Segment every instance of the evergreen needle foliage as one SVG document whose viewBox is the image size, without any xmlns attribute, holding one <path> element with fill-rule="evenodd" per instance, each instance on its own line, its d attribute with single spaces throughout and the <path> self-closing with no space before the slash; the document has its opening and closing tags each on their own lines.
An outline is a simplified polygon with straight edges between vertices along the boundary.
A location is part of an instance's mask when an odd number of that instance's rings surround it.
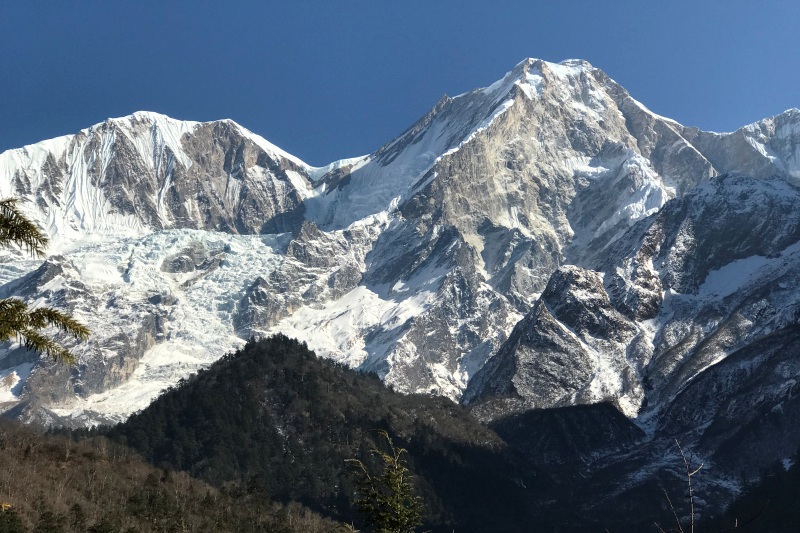
<svg viewBox="0 0 800 533">
<path fill-rule="evenodd" d="M 40 257 L 44 256 L 44 250 L 48 243 L 47 237 L 43 235 L 36 225 L 21 212 L 18 207 L 19 199 L 12 198 L 0 199 L 0 245 L 6 245 L 10 243 L 16 244 L 35 256 Z"/>
<path fill-rule="evenodd" d="M 380 478 L 380 457 L 371 453 L 371 448 L 388 449 L 376 429 L 383 429 L 408 452 L 401 455 L 413 477 L 413 486 L 425 505 L 424 527 L 440 533 L 529 532 L 528 522 L 549 523 L 549 514 L 540 511 L 543 498 L 552 498 L 552 482 L 523 455 L 509 450 L 497 435 L 470 417 L 466 410 L 448 399 L 424 395 L 406 395 L 391 391 L 373 374 L 357 371 L 318 357 L 303 344 L 280 334 L 260 340 L 251 339 L 244 347 L 164 393 L 148 407 L 107 432 L 114 441 L 123 442 L 140 451 L 151 463 L 185 471 L 223 488 L 234 482 L 249 492 L 280 502 L 299 501 L 313 510 L 337 520 L 350 522 L 358 511 L 352 500 L 363 492 L 355 485 L 354 466 L 345 462 L 351 458 L 360 459 L 375 478 Z M 365 531 L 373 530 L 354 524 Z"/>
<path fill-rule="evenodd" d="M 383 451 L 373 446 L 370 453 L 380 461 L 380 474 L 372 475 L 364 463 L 356 458 L 347 461 L 356 468 L 358 493 L 355 504 L 366 516 L 368 525 L 373 527 L 376 533 L 413 533 L 417 527 L 422 526 L 422 514 L 423 508 L 421 498 L 415 495 L 412 478 L 402 456 L 407 453 L 405 449 L 396 447 L 386 431 L 382 430 L 378 433 L 387 442 L 388 451 Z"/>
<path fill-rule="evenodd" d="M 90 334 L 88 328 L 63 312 L 50 308 L 42 307 L 30 310 L 21 300 L 13 298 L 0 299 L 0 342 L 16 340 L 29 349 L 43 353 L 58 361 L 70 364 L 75 362 L 74 356 L 63 346 L 53 339 L 46 336 L 39 331 L 51 326 L 71 335 L 78 340 L 86 340 Z M 15 245 L 36 256 L 43 256 L 48 241 L 35 224 L 20 212 L 17 199 L 10 198 L 0 200 L 0 246 Z"/>
</svg>

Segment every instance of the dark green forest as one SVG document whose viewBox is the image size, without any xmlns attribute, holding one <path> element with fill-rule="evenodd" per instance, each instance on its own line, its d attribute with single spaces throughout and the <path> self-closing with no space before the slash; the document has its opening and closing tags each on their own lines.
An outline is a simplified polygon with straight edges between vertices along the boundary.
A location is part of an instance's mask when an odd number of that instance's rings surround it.
<svg viewBox="0 0 800 533">
<path fill-rule="evenodd" d="M 375 473 L 380 467 L 371 451 L 387 447 L 386 438 L 408 452 L 405 458 L 424 511 L 423 532 L 658 531 L 654 523 L 675 525 L 659 484 L 644 485 L 612 500 L 602 499 L 615 476 L 586 482 L 579 470 L 589 452 L 601 444 L 626 447 L 641 437 L 638 430 L 609 404 L 525 412 L 483 426 L 464 408 L 443 397 L 395 394 L 374 375 L 356 371 L 315 356 L 303 343 L 279 335 L 251 342 L 164 393 L 147 408 L 116 427 L 74 431 L 56 430 L 46 435 L 12 421 L 0 421 L 0 500 L 12 506 L 0 513 L 0 532 L 170 532 L 185 531 L 334 532 L 340 522 L 351 523 L 365 533 L 372 531 L 352 502 L 358 500 L 358 478 L 352 467 L 354 458 Z M 800 472 L 777 465 L 761 484 L 749 487 L 741 498 L 716 518 L 698 523 L 695 531 L 794 531 L 800 517 Z M 683 482 L 677 477 L 669 492 L 680 497 Z"/>
<path fill-rule="evenodd" d="M 316 357 L 304 344 L 280 335 L 250 343 L 164 394 L 148 408 L 108 432 L 108 438 L 134 448 L 155 465 L 185 471 L 216 486 L 237 483 L 278 502 L 296 501 L 326 515 L 359 524 L 359 517 L 350 504 L 356 488 L 345 460 L 355 458 L 369 465 L 374 460 L 368 450 L 380 444 L 379 430 L 386 431 L 397 445 L 408 450 L 409 465 L 426 509 L 426 527 L 440 531 L 529 531 L 523 520 L 537 515 L 553 484 L 531 461 L 505 444 L 496 434 L 473 419 L 464 408 L 445 398 L 420 395 L 403 395 L 392 392 L 375 375 L 359 372 Z"/>
</svg>

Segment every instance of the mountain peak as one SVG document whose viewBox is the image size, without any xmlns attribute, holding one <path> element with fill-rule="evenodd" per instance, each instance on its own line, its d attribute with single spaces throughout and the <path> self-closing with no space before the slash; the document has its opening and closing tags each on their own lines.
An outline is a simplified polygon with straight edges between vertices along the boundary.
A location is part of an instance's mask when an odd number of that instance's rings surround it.
<svg viewBox="0 0 800 533">
<path fill-rule="evenodd" d="M 324 354 L 359 365 L 366 361 L 404 391 L 437 391 L 455 398 L 546 288 L 550 275 L 566 261 L 592 269 L 632 225 L 658 211 L 671 198 L 685 195 L 697 182 L 728 169 L 759 177 L 797 173 L 794 110 L 746 137 L 709 135 L 657 117 L 587 61 L 571 59 L 555 63 L 529 57 L 492 86 L 441 100 L 428 114 L 375 153 L 313 169 L 230 119 L 192 123 L 147 110 L 109 120 L 80 134 L 0 156 L 0 193 L 28 198 L 30 213 L 78 265 L 93 264 L 95 256 L 76 247 L 101 235 L 108 250 L 129 246 L 124 239 L 146 239 L 162 230 L 177 231 L 161 256 L 141 261 L 143 271 L 164 273 L 153 290 L 170 287 L 189 305 L 187 280 L 198 284 L 198 300 L 209 309 L 203 320 L 217 320 L 221 308 L 228 310 L 218 321 L 219 338 L 229 338 L 237 332 L 287 329 Z M 239 233 L 282 233 L 294 243 L 268 239 L 261 271 L 242 262 L 236 278 L 227 267 L 207 278 L 224 247 L 213 245 L 201 254 L 184 230 Z M 176 318 L 169 322 L 177 333 L 188 328 L 172 306 L 141 299 L 136 275 L 119 278 L 115 264 L 107 270 L 79 272 L 102 296 L 112 284 L 137 312 L 141 306 Z M 123 304 L 86 310 L 92 322 L 115 324 Z M 643 288 L 630 297 L 635 303 L 652 293 L 643 274 Z M 295 234 L 304 222 L 316 224 L 320 232 Z M 598 392 L 619 390 L 600 380 Z M 224 295 L 212 302 L 208 294 Z"/>
<path fill-rule="evenodd" d="M 559 61 L 559 65 L 571 67 L 576 67 L 584 69 L 591 69 L 595 68 L 587 61 L 579 58 L 575 58 L 573 59 L 567 59 L 560 62 Z"/>
<path fill-rule="evenodd" d="M 589 62 L 581 59 L 567 59 L 557 63 L 535 58 L 527 58 L 516 65 L 514 69 L 505 76 L 511 75 L 513 79 L 525 74 L 541 74 L 543 71 L 551 73 L 559 77 L 568 77 L 578 75 L 583 72 L 590 71 L 595 69 Z"/>
<path fill-rule="evenodd" d="M 550 68 L 568 67 L 571 68 L 585 70 L 590 70 L 595 68 L 586 60 L 576 58 L 566 59 L 556 63 L 538 58 L 529 57 L 518 63 L 514 69 L 536 66 L 540 68 L 544 65 Z"/>
<path fill-rule="evenodd" d="M 506 73 L 503 77 L 484 89 L 478 89 L 486 94 L 506 94 L 518 87 L 530 98 L 540 93 L 544 83 L 559 80 L 564 81 L 578 77 L 585 73 L 597 70 L 589 62 L 579 59 L 568 59 L 557 63 L 535 58 L 526 58 L 515 66 L 512 70 Z"/>
<path fill-rule="evenodd" d="M 140 110 L 128 115 L 121 117 L 107 119 L 104 123 L 93 126 L 86 131 L 94 129 L 103 124 L 112 123 L 128 129 L 145 124 L 155 128 L 173 142 L 171 147 L 175 153 L 181 153 L 180 140 L 185 133 L 190 133 L 197 127 L 204 124 L 227 124 L 261 148 L 274 159 L 286 159 L 304 169 L 311 167 L 299 158 L 285 151 L 231 119 L 227 118 L 203 122 L 182 120 L 173 118 L 167 115 L 152 111 Z"/>
<path fill-rule="evenodd" d="M 139 110 L 127 115 L 119 117 L 110 117 L 103 123 L 92 126 L 96 127 L 106 123 L 113 123 L 119 125 L 131 125 L 144 123 L 152 125 L 163 126 L 175 126 L 180 125 L 186 128 L 192 128 L 202 123 L 197 121 L 189 121 L 177 119 L 157 112 L 143 110 Z"/>
<path fill-rule="evenodd" d="M 127 118 L 139 120 L 147 120 L 152 122 L 160 120 L 177 120 L 164 114 L 152 111 L 144 110 L 139 110 L 124 118 Z"/>
</svg>

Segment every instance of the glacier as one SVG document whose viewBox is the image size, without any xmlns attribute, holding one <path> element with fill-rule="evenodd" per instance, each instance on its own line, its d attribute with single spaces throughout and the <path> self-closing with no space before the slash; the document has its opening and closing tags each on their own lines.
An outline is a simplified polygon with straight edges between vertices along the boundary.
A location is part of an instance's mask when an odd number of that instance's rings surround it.
<svg viewBox="0 0 800 533">
<path fill-rule="evenodd" d="M 372 154 L 313 167 L 229 119 L 201 124 L 144 111 L 103 122 L 70 135 L 0 153 L 0 196 L 24 198 L 23 210 L 50 235 L 49 258 L 42 264 L 13 249 L 0 250 L 0 294 L 63 308 L 92 326 L 93 337 L 86 345 L 74 346 L 80 363 L 73 373 L 9 344 L 0 355 L 0 410 L 29 405 L 76 426 L 118 420 L 143 407 L 162 390 L 241 344 L 250 336 L 282 332 L 302 339 L 322 356 L 377 373 L 397 390 L 445 395 L 455 400 L 482 398 L 480 371 L 498 356 L 517 325 L 539 304 L 554 273 L 569 265 L 599 273 L 610 304 L 664 305 L 661 316 L 633 315 L 634 338 L 609 342 L 572 335 L 598 372 L 582 394 L 558 394 L 567 404 L 611 400 L 631 418 L 662 409 L 683 387 L 666 383 L 663 397 L 640 388 L 660 344 L 680 341 L 679 330 L 713 327 L 669 318 L 676 309 L 684 309 L 685 284 L 651 289 L 651 280 L 679 280 L 685 260 L 674 246 L 667 267 L 635 253 L 649 226 L 674 201 L 719 193 L 702 187 L 721 174 L 740 174 L 789 186 L 797 179 L 800 113 L 794 109 L 730 133 L 702 132 L 653 113 L 599 69 L 579 59 L 555 63 L 527 58 L 491 86 L 440 100 L 423 118 Z M 705 281 L 694 279 L 708 308 L 759 280 L 779 251 L 771 250 L 715 265 Z M 684 385 L 719 359 L 709 356 L 680 375 Z M 730 278 L 746 266 L 752 277 Z M 676 242 L 689 236 L 685 225 Z M 754 192 L 749 181 L 741 194 Z"/>
</svg>

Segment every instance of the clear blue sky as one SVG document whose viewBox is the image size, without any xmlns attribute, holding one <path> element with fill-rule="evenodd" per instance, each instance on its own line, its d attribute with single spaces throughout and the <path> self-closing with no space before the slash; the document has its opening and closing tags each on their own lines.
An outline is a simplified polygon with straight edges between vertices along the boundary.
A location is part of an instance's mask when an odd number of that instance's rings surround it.
<svg viewBox="0 0 800 533">
<path fill-rule="evenodd" d="M 33 2 L 0 0 L 0 151 L 78 130 L 108 118 L 148 109 L 182 119 L 201 120 L 231 118 L 313 165 L 371 152 L 404 130 L 446 94 L 454 95 L 493 82 L 527 56 L 554 61 L 582 57 L 606 72 L 655 112 L 704 129 L 726 131 L 800 105 L 800 1 L 609 0 L 511 1 L 428 0 L 382 1 L 299 0 L 244 2 L 133 1 Z"/>
</svg>

